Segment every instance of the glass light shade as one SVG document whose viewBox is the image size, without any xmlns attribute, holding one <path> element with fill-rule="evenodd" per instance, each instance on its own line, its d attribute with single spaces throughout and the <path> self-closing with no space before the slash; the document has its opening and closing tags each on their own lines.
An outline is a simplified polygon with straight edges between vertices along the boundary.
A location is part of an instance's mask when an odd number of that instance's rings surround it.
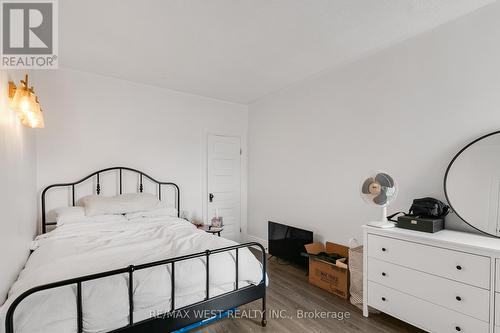
<svg viewBox="0 0 500 333">
<path fill-rule="evenodd" d="M 33 87 L 29 88 L 29 78 L 26 74 L 25 80 L 21 80 L 21 86 L 16 88 L 13 82 L 9 82 L 9 94 L 12 98 L 9 106 L 15 111 L 22 124 L 25 126 L 33 128 L 44 128 L 44 120 L 42 111 L 38 99 L 34 93 Z M 12 96 L 13 89 L 15 89 L 14 95 Z"/>
<path fill-rule="evenodd" d="M 20 86 L 16 91 L 10 105 L 12 109 L 16 112 L 18 117 L 23 125 L 28 127 L 35 128 L 44 128 L 44 122 L 43 115 L 36 97 L 32 92 Z"/>
<path fill-rule="evenodd" d="M 35 128 L 44 128 L 44 120 L 42 111 L 40 107 L 40 105 L 36 100 L 36 98 L 33 99 L 33 104 L 31 104 L 32 108 L 30 108 L 28 112 L 24 113 L 24 117 L 21 121 L 23 125 L 28 127 Z"/>
<path fill-rule="evenodd" d="M 37 101 L 36 100 L 33 95 L 29 90 L 22 87 L 16 88 L 15 94 L 11 101 L 10 106 L 17 114 L 21 121 L 25 118 L 26 115 L 32 107 L 33 103 Z"/>
<path fill-rule="evenodd" d="M 37 104 L 36 97 L 33 93 L 29 93 L 29 95 L 22 98 L 20 102 L 19 109 L 19 117 L 22 123 L 24 119 L 25 119 L 29 117 L 33 117 L 36 112 Z"/>
</svg>

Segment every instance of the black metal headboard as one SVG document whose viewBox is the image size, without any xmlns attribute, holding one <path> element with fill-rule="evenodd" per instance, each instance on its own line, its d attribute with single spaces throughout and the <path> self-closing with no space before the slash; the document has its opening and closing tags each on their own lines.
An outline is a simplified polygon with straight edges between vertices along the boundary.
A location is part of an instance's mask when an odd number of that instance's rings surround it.
<svg viewBox="0 0 500 333">
<path fill-rule="evenodd" d="M 46 195 L 48 190 L 58 187 L 71 187 L 72 202 L 72 206 L 76 206 L 75 193 L 75 186 L 84 182 L 93 177 L 96 177 L 97 184 L 95 188 L 95 193 L 100 196 L 101 190 L 100 174 L 109 171 L 117 170 L 119 175 L 118 186 L 119 184 L 119 194 L 122 194 L 123 190 L 123 171 L 133 172 L 138 174 L 139 180 L 138 192 L 142 194 L 144 189 L 143 182 L 143 178 L 147 178 L 150 181 L 158 185 L 158 199 L 161 200 L 162 186 L 169 186 L 174 188 L 176 193 L 176 200 L 175 204 L 178 217 L 180 216 L 180 189 L 175 183 L 169 182 L 161 182 L 148 175 L 141 171 L 126 167 L 112 167 L 97 171 L 73 183 L 65 183 L 55 184 L 48 186 L 42 191 L 41 198 L 42 229 L 42 233 L 45 233 L 48 225 L 55 225 L 57 222 L 47 222 L 46 201 Z"/>
</svg>

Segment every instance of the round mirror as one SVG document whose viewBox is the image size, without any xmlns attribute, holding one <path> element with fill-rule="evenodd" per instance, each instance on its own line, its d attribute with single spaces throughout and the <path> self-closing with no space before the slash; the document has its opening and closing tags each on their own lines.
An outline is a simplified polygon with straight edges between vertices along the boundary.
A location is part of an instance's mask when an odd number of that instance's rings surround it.
<svg viewBox="0 0 500 333">
<path fill-rule="evenodd" d="M 465 222 L 474 228 L 497 237 L 500 225 L 500 131 L 483 136 L 462 149 L 451 161 L 446 172 L 444 183 L 445 195 L 454 212 Z"/>
</svg>

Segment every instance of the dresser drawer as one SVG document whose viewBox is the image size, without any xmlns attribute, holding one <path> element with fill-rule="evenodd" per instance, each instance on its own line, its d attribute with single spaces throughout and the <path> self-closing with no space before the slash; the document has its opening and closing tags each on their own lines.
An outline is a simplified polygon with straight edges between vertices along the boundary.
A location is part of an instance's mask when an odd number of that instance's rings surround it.
<svg viewBox="0 0 500 333">
<path fill-rule="evenodd" d="M 490 258 L 482 256 L 430 246 L 412 242 L 404 241 L 392 238 L 369 234 L 368 237 L 368 255 L 371 257 L 417 270 L 429 273 L 486 289 L 490 289 Z"/>
<path fill-rule="evenodd" d="M 411 295 L 414 295 L 422 299 L 447 308 L 476 318 L 485 322 L 489 322 L 489 291 L 487 290 L 429 274 L 386 262 L 373 258 L 368 258 L 368 280 Z"/>
<path fill-rule="evenodd" d="M 454 333 L 458 332 L 465 333 L 489 333 L 489 324 L 471 317 L 445 308 L 381 285 L 373 282 L 368 282 L 368 305 L 372 306 L 379 310 L 431 332 L 442 333 Z"/>
</svg>

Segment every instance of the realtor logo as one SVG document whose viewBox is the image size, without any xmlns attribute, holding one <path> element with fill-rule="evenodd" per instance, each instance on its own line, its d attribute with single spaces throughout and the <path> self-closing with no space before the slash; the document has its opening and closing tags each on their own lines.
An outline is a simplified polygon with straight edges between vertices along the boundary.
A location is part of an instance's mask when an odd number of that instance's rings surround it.
<svg viewBox="0 0 500 333">
<path fill-rule="evenodd" d="M 36 0 L 26 1 L 0 0 L 1 6 L 2 29 L 1 36 L 1 68 L 24 69 L 50 69 L 57 68 L 58 63 L 57 46 L 58 41 L 57 20 L 57 4 L 56 0 Z"/>
</svg>

